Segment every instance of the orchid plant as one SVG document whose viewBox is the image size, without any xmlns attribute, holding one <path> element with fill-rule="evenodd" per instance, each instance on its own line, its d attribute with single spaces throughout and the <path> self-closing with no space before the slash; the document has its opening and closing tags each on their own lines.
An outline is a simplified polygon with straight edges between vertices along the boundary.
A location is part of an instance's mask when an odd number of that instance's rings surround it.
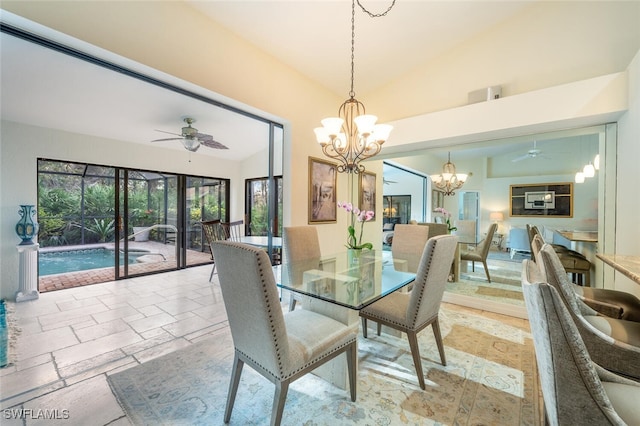
<svg viewBox="0 0 640 426">
<path fill-rule="evenodd" d="M 448 232 L 450 233 L 457 230 L 457 227 L 451 225 L 451 213 L 449 212 L 445 209 L 441 207 L 439 207 L 435 209 L 435 212 L 440 213 L 442 214 L 445 219 L 445 223 L 446 223 L 448 228 Z"/>
<path fill-rule="evenodd" d="M 350 224 L 348 230 L 347 247 L 351 249 L 372 249 L 373 245 L 370 243 L 362 243 L 362 239 L 364 223 L 372 220 L 375 213 L 372 211 L 361 210 L 353 205 L 352 203 L 346 203 L 338 202 L 337 206 L 346 210 L 351 216 Z M 359 224 L 359 234 L 356 238 L 356 228 L 358 222 Z"/>
</svg>

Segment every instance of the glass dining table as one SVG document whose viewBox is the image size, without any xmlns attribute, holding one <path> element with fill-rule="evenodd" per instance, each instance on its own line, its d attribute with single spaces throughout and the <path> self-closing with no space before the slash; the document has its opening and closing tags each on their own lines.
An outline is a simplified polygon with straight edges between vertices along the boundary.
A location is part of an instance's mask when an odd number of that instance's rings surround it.
<svg viewBox="0 0 640 426">
<path fill-rule="evenodd" d="M 358 251 L 345 250 L 341 252 L 316 258 L 292 262 L 286 262 L 275 267 L 276 281 L 281 289 L 287 290 L 343 307 L 355 310 L 359 310 L 389 294 L 406 286 L 415 280 L 416 274 L 407 270 L 409 265 L 418 265 L 419 258 L 393 258 L 390 251 L 378 251 L 374 250 Z"/>
<path fill-rule="evenodd" d="M 282 263 L 273 267 L 277 285 L 283 290 L 283 294 L 289 291 L 302 295 L 301 307 L 323 314 L 352 327 L 358 333 L 359 310 L 395 291 L 400 290 L 415 280 L 416 274 L 409 271 L 412 265 L 419 264 L 421 253 L 415 255 L 393 258 L 390 251 L 378 251 L 372 250 L 357 252 L 345 250 L 341 252 L 306 260 Z M 338 357 L 317 368 L 313 373 L 344 389 L 348 388 L 346 359 Z"/>
</svg>

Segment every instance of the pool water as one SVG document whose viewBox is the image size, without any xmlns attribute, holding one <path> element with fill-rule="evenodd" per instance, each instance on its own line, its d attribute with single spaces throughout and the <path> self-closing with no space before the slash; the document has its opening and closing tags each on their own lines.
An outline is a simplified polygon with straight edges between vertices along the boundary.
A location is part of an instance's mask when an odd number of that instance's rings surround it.
<svg viewBox="0 0 640 426">
<path fill-rule="evenodd" d="M 40 276 L 56 274 L 102 268 L 115 267 L 114 250 L 103 248 L 87 249 L 40 253 L 38 259 Z M 148 253 L 137 251 L 129 253 L 128 263 L 131 264 L 136 262 L 137 257 Z M 124 254 L 120 252 L 120 265 L 124 264 Z"/>
</svg>

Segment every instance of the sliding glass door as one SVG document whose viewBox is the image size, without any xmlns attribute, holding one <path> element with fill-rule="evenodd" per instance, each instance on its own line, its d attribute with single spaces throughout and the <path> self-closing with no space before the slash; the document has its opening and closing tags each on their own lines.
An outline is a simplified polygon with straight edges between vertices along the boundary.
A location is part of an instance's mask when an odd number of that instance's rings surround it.
<svg viewBox="0 0 640 426">
<path fill-rule="evenodd" d="M 229 181 L 225 179 L 181 175 L 168 173 L 41 159 L 38 163 L 38 218 L 40 222 L 39 241 L 41 248 L 39 254 L 40 291 L 44 291 L 108 281 L 140 275 L 211 263 L 212 258 L 202 232 L 201 221 L 216 219 L 228 220 L 227 208 L 229 201 Z"/>
</svg>

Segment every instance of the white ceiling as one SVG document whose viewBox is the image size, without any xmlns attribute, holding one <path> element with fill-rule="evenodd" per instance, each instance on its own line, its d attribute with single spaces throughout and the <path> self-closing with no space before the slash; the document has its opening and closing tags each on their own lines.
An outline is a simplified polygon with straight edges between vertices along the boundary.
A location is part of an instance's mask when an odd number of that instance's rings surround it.
<svg viewBox="0 0 640 426">
<path fill-rule="evenodd" d="M 408 0 L 396 0 L 394 6 L 385 16 L 372 18 L 355 3 L 355 93 L 361 97 L 395 79 L 520 12 L 537 0 L 503 0 L 497 1 L 475 0 L 460 1 Z M 330 90 L 347 98 L 350 87 L 351 34 L 352 0 L 272 1 L 216 1 L 184 0 L 212 19 L 276 58 L 323 85 Z M 394 0 L 358 0 L 372 14 L 384 13 Z"/>
<path fill-rule="evenodd" d="M 231 149 L 222 151 L 201 147 L 197 154 L 240 160 L 266 148 L 267 124 L 150 84 L 2 33 L 0 37 L 1 105 L 2 119 L 112 139 L 144 144 L 167 135 L 156 130 L 180 133 L 184 116 L 191 116 L 197 120 L 195 127 Z M 518 13 L 533 1 L 436 1 L 398 0 L 392 10 L 385 17 L 369 18 L 356 4 L 356 91 L 363 92 L 374 90 L 452 47 Z M 349 79 L 351 1 L 347 0 L 285 1 L 203 1 L 183 0 L 265 51 L 334 91 L 347 96 Z M 211 98 L 220 99 L 218 95 L 116 56 L 77 40 L 69 40 L 82 50 L 143 73 Z M 4 12 L 1 21 L 40 34 L 53 34 L 63 41 L 71 39 Z M 506 142 L 501 140 L 499 148 L 493 144 L 468 152 L 471 157 L 505 152 Z M 360 0 L 370 11 L 383 12 L 392 2 Z M 155 145 L 176 150 L 184 150 L 179 141 L 159 142 Z M 223 100 L 244 109 L 251 109 L 232 100 Z M 391 66 L 376 66 L 381 57 Z M 446 150 L 435 150 L 434 154 L 446 157 Z M 517 154 L 530 148 L 525 144 Z M 528 145 L 530 140 L 519 141 Z M 262 116 L 267 114 L 252 110 Z"/>
</svg>

